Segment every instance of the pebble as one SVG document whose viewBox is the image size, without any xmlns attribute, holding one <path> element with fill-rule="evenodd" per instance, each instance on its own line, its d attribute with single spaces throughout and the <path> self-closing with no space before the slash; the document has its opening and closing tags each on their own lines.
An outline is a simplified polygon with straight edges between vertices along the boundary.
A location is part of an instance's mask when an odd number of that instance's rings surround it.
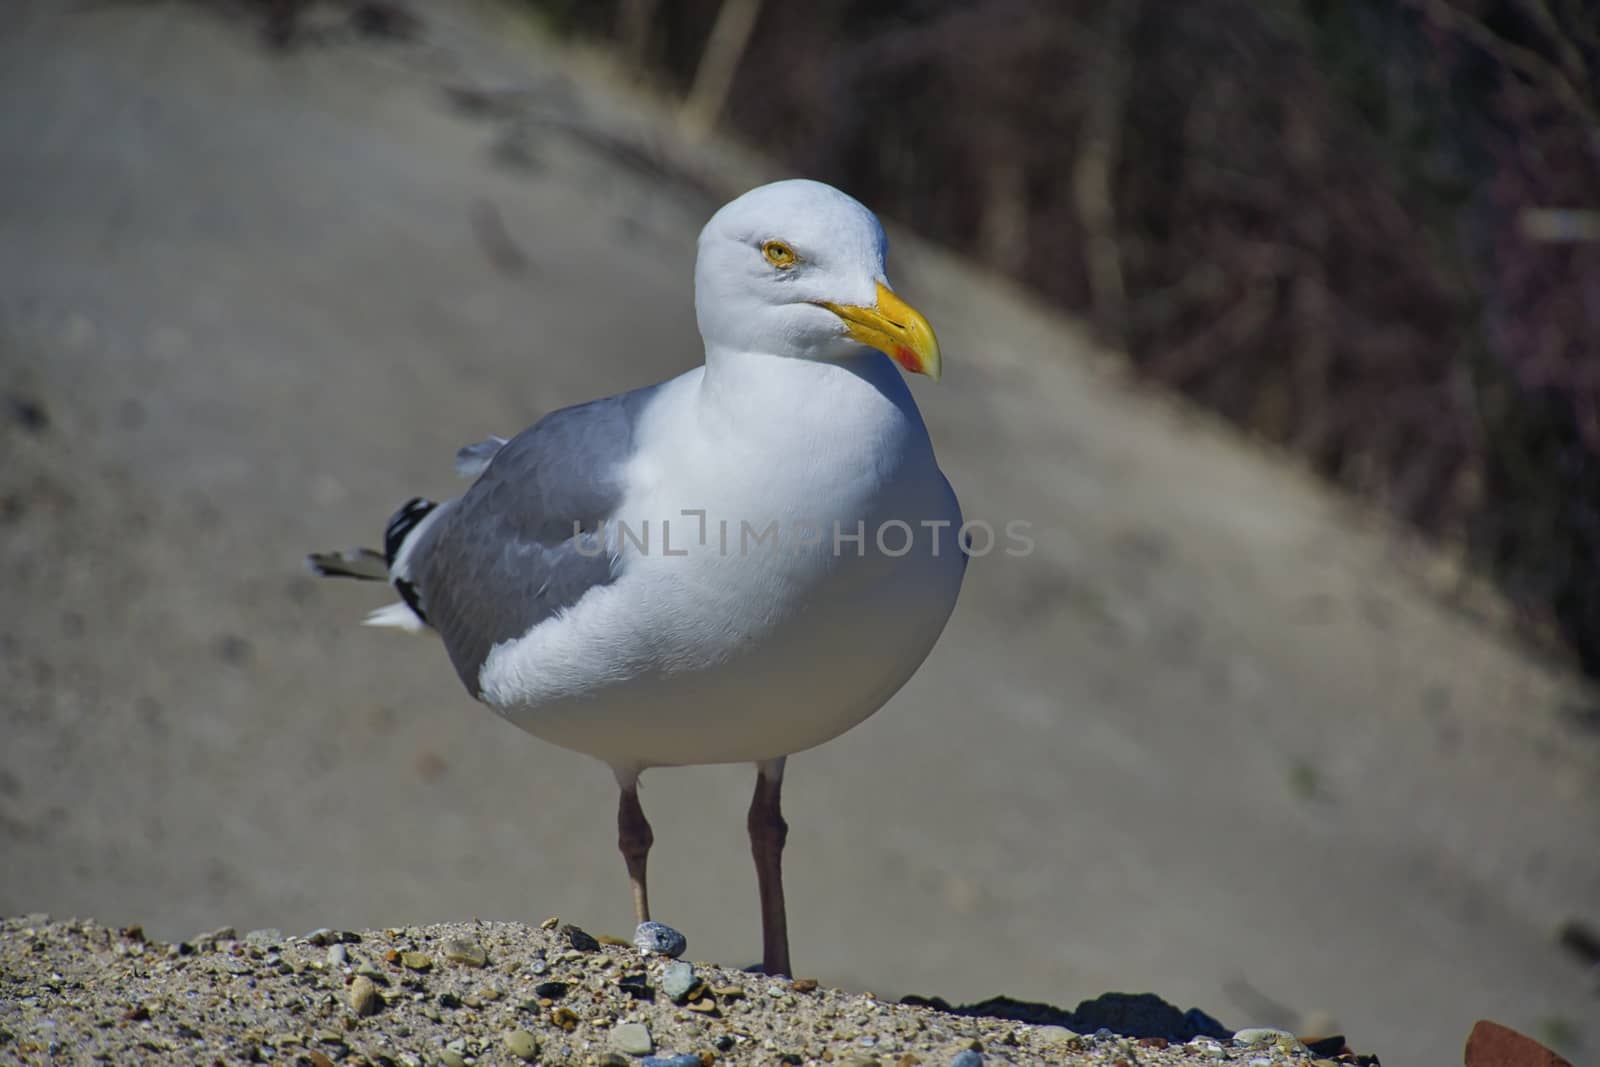
<svg viewBox="0 0 1600 1067">
<path fill-rule="evenodd" d="M 982 1067 L 984 1060 L 982 1053 L 970 1049 L 960 1052 L 950 1060 L 949 1067 Z"/>
<path fill-rule="evenodd" d="M 373 1015 L 383 1007 L 383 999 L 374 982 L 365 976 L 358 976 L 353 981 L 348 992 L 350 1007 L 359 1016 Z"/>
<path fill-rule="evenodd" d="M 598 952 L 600 948 L 598 941 L 587 932 L 576 926 L 568 924 L 560 929 L 573 949 L 583 952 Z"/>
<path fill-rule="evenodd" d="M 447 1067 L 467 1067 L 467 1062 L 465 1057 L 460 1053 L 452 1049 L 447 1048 L 440 1051 L 439 1056 L 440 1062 Z"/>
<path fill-rule="evenodd" d="M 665 1056 L 648 1056 L 642 1062 L 641 1067 L 701 1067 L 702 1062 L 699 1056 L 694 1054 L 678 1054 Z"/>
<path fill-rule="evenodd" d="M 336 967 L 343 967 L 348 961 L 348 951 L 343 944 L 333 944 L 328 946 L 326 959 L 329 966 Z"/>
<path fill-rule="evenodd" d="M 1243 1047 L 1266 1044 L 1298 1044 L 1298 1040 L 1292 1033 L 1279 1029 L 1259 1027 L 1242 1029 L 1235 1032 L 1233 1039 L 1235 1045 Z"/>
<path fill-rule="evenodd" d="M 533 991 L 536 997 L 557 1000 L 565 996 L 569 988 L 568 983 L 559 981 L 547 981 L 535 985 Z"/>
<path fill-rule="evenodd" d="M 526 1062 L 532 1062 L 537 1059 L 539 1047 L 537 1040 L 527 1030 L 517 1029 L 504 1034 L 503 1041 L 507 1050 L 513 1055 Z"/>
<path fill-rule="evenodd" d="M 612 1030 L 609 1040 L 610 1045 L 619 1051 L 633 1055 L 647 1055 L 653 1051 L 654 1043 L 648 1027 L 641 1023 L 620 1023 Z"/>
<path fill-rule="evenodd" d="M 644 955 L 659 955 L 676 958 L 682 955 L 688 946 L 685 936 L 674 928 L 658 922 L 647 921 L 639 924 L 634 935 L 634 944 Z"/>
<path fill-rule="evenodd" d="M 281 930 L 274 928 L 264 928 L 247 932 L 243 939 L 246 944 L 255 947 L 264 948 L 281 944 L 285 937 Z"/>
<path fill-rule="evenodd" d="M 431 968 L 433 961 L 427 954 L 416 951 L 407 951 L 400 954 L 400 962 L 408 969 L 420 972 L 425 972 Z"/>
<path fill-rule="evenodd" d="M 446 942 L 443 950 L 445 958 L 454 962 L 480 968 L 487 965 L 488 959 L 486 950 L 476 942 L 463 939 L 454 939 Z"/>
<path fill-rule="evenodd" d="M 1043 1044 L 1065 1044 L 1077 1041 L 1080 1035 L 1076 1032 L 1066 1027 L 1053 1025 L 1040 1026 L 1035 1032 L 1036 1039 Z"/>
<path fill-rule="evenodd" d="M 660 987 L 663 993 L 675 1002 L 683 1002 L 695 988 L 701 984 L 692 965 L 686 962 L 675 962 L 664 968 L 660 981 Z"/>
</svg>

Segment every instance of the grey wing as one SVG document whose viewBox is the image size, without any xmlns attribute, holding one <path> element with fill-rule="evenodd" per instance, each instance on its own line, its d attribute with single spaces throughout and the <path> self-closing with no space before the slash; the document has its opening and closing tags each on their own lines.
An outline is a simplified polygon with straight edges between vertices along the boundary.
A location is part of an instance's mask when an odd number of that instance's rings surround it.
<svg viewBox="0 0 1600 1067">
<path fill-rule="evenodd" d="M 637 418 L 653 390 L 642 390 L 553 412 L 497 449 L 478 479 L 461 498 L 442 506 L 438 518 L 422 530 L 418 544 L 406 551 L 407 579 L 414 585 L 429 624 L 438 632 L 463 683 L 477 697 L 481 666 L 495 644 L 521 636 L 579 600 L 586 592 L 614 580 L 614 559 L 599 528 L 618 509 L 624 490 L 620 477 L 633 450 Z"/>
</svg>

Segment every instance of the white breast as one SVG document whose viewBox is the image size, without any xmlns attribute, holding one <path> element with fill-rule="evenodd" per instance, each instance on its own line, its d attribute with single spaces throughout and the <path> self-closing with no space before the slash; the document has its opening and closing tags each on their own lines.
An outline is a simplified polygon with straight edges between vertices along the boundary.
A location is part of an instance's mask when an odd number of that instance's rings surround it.
<svg viewBox="0 0 1600 1067">
<path fill-rule="evenodd" d="M 626 480 L 630 488 L 611 532 L 624 548 L 617 580 L 585 595 L 572 609 L 492 651 L 479 675 L 485 701 L 535 736 L 624 767 L 763 760 L 820 744 L 859 723 L 888 700 L 926 658 L 953 608 L 965 565 L 956 543 L 960 508 L 937 466 L 925 429 L 897 372 L 881 356 L 852 367 L 759 357 L 748 365 L 691 372 L 665 387 L 639 427 L 639 451 Z"/>
</svg>

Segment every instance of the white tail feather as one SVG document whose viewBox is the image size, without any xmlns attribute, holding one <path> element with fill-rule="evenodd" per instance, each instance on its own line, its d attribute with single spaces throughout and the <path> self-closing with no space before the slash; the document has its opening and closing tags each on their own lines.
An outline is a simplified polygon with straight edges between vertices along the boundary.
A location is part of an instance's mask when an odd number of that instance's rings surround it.
<svg viewBox="0 0 1600 1067">
<path fill-rule="evenodd" d="M 430 629 L 404 602 L 395 602 L 370 612 L 362 623 L 367 626 L 396 628 L 414 634 L 422 634 Z"/>
</svg>

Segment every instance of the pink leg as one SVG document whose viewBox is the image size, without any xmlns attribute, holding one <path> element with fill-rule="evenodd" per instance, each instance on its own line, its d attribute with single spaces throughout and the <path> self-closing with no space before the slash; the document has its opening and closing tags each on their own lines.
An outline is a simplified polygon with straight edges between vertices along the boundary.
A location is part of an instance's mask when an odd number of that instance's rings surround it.
<svg viewBox="0 0 1600 1067">
<path fill-rule="evenodd" d="M 763 933 L 763 971 L 769 975 L 791 975 L 781 860 L 788 829 L 780 810 L 780 797 L 785 758 L 758 763 L 758 777 L 747 821 L 752 853 L 757 871 Z"/>
<path fill-rule="evenodd" d="M 618 815 L 619 847 L 626 864 L 632 888 L 637 922 L 649 920 L 649 911 L 646 872 L 648 854 L 653 842 L 653 833 L 640 804 L 637 791 L 637 775 L 626 776 L 619 772 L 617 776 L 620 788 L 620 797 Z"/>
</svg>

